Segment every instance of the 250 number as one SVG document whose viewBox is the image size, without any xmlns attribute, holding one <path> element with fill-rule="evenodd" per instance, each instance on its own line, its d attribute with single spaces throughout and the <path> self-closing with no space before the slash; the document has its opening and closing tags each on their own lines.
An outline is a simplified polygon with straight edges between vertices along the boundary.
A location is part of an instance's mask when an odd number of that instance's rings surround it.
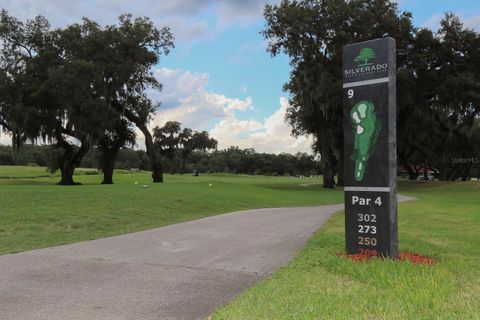
<svg viewBox="0 0 480 320">
<path fill-rule="evenodd" d="M 358 237 L 359 243 L 358 241 L 359 245 L 373 246 L 376 246 L 377 244 L 377 240 L 376 238 L 368 237 Z"/>
</svg>

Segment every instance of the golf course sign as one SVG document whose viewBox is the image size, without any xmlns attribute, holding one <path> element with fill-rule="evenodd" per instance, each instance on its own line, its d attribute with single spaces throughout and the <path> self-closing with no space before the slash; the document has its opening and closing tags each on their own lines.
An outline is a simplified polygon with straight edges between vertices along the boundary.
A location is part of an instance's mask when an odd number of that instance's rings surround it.
<svg viewBox="0 0 480 320">
<path fill-rule="evenodd" d="M 344 148 L 345 211 L 346 243 L 347 254 L 361 254 L 369 256 L 398 257 L 396 191 L 396 73 L 395 42 L 394 38 L 382 38 L 369 41 L 347 45 L 343 49 Z"/>
</svg>

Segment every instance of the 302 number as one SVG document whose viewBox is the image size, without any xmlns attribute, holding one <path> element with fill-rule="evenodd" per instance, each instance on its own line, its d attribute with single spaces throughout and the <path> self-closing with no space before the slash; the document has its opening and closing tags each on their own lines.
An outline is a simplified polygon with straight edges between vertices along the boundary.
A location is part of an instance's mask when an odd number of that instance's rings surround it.
<svg viewBox="0 0 480 320">
<path fill-rule="evenodd" d="M 362 225 L 358 225 L 358 231 L 359 233 L 368 234 L 368 233 L 372 234 L 376 234 L 377 232 L 376 226 Z"/>
<path fill-rule="evenodd" d="M 359 242 L 359 245 L 372 246 L 376 246 L 377 244 L 377 240 L 376 238 L 368 237 L 358 237 Z"/>
<path fill-rule="evenodd" d="M 360 222 L 373 222 L 373 223 L 377 222 L 375 214 L 357 214 L 358 220 Z"/>
</svg>

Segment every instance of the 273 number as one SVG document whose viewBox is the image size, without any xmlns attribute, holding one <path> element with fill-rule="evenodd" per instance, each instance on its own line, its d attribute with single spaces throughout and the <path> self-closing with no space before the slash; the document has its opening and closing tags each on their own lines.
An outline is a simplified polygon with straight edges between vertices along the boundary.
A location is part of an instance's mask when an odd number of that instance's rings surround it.
<svg viewBox="0 0 480 320">
<path fill-rule="evenodd" d="M 366 233 L 375 234 L 377 233 L 376 226 L 362 225 L 358 225 L 358 232 L 366 234 Z"/>
</svg>

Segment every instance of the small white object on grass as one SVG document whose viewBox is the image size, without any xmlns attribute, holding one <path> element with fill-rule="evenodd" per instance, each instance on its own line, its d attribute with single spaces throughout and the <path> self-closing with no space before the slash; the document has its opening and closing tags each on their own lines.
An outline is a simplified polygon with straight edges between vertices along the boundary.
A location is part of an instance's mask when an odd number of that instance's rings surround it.
<svg viewBox="0 0 480 320">
<path fill-rule="evenodd" d="M 142 185 L 142 188 L 148 188 L 148 185 Z"/>
<path fill-rule="evenodd" d="M 137 181 L 133 184 L 137 185 L 138 183 L 138 181 Z"/>
<path fill-rule="evenodd" d="M 212 186 L 212 183 L 209 183 L 209 186 Z"/>
</svg>

